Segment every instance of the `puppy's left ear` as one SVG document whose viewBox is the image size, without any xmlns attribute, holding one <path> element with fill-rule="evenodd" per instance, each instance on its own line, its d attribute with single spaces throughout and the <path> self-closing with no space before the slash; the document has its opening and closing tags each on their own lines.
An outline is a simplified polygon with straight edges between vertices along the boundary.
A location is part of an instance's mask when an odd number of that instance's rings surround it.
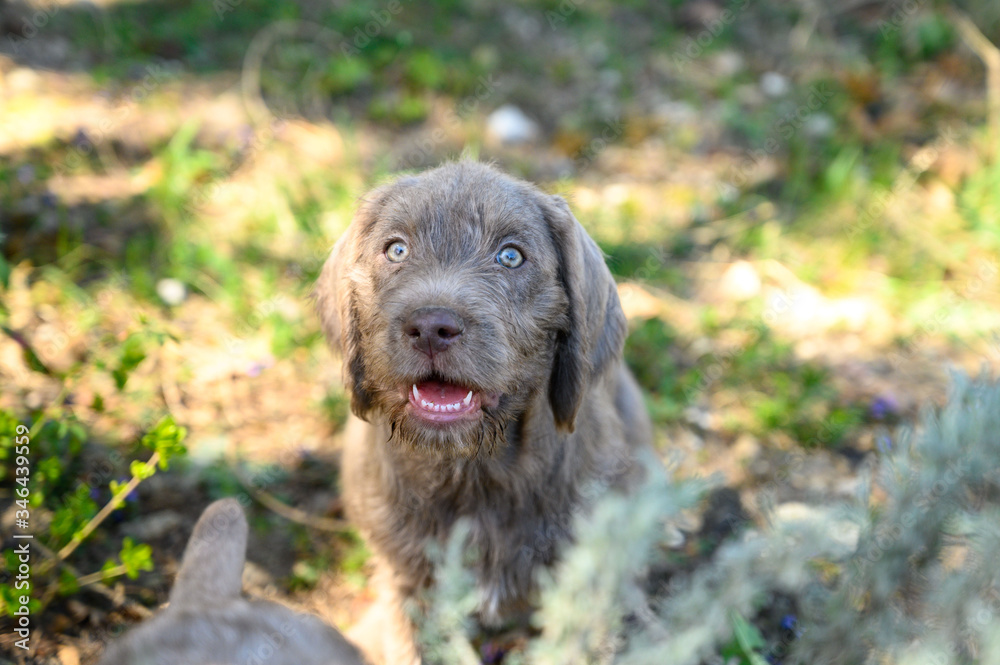
<svg viewBox="0 0 1000 665">
<path fill-rule="evenodd" d="M 549 397 L 557 426 L 566 431 L 573 432 L 576 416 L 590 383 L 605 372 L 621 354 L 627 331 L 627 322 L 618 297 L 617 288 L 600 249 L 572 214 L 566 201 L 558 196 L 547 196 L 542 208 L 554 239 L 559 261 L 559 278 L 567 295 L 569 306 L 567 327 L 559 333 L 549 389 Z"/>
<path fill-rule="evenodd" d="M 327 340 L 332 349 L 340 353 L 343 363 L 343 377 L 351 399 L 351 410 L 359 417 L 365 420 L 372 407 L 372 397 L 365 387 L 365 376 L 363 360 L 360 350 L 361 341 L 358 310 L 350 281 L 345 276 L 347 254 L 351 251 L 352 235 L 354 228 L 353 224 L 336 243 L 325 263 L 314 289 L 316 308 Z"/>
</svg>

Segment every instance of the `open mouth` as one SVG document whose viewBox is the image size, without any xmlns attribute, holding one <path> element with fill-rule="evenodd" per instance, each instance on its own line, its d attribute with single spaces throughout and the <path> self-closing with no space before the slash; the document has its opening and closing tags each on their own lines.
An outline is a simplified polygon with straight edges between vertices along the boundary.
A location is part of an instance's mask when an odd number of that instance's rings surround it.
<svg viewBox="0 0 1000 665">
<path fill-rule="evenodd" d="M 412 384 L 408 391 L 408 399 L 411 412 L 419 418 L 436 423 L 447 423 L 479 416 L 484 398 L 476 391 L 460 385 L 437 380 L 428 380 Z"/>
</svg>

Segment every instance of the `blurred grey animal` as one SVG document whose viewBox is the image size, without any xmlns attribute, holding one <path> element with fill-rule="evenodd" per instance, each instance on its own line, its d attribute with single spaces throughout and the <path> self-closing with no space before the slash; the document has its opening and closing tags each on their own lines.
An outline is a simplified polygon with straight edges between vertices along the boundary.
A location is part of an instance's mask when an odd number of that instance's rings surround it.
<svg viewBox="0 0 1000 665">
<path fill-rule="evenodd" d="M 168 607 L 147 622 L 108 647 L 98 665 L 364 665 L 357 651 L 334 629 L 315 616 L 299 613 L 273 602 L 244 600 L 241 596 L 241 581 L 246 549 L 248 528 L 242 509 L 236 499 L 223 499 L 210 505 L 201 516 L 188 543 Z"/>
<path fill-rule="evenodd" d="M 318 312 L 331 345 L 341 353 L 354 416 L 346 431 L 342 473 L 346 509 L 374 551 L 380 602 L 353 634 L 373 661 L 401 665 L 419 659 L 405 605 L 434 580 L 426 545 L 445 542 L 459 518 L 470 522 L 469 544 L 480 556 L 475 568 L 481 598 L 478 617 L 483 624 L 497 626 L 530 610 L 537 568 L 552 564 L 569 540 L 574 517 L 607 489 L 628 489 L 642 474 L 635 455 L 651 443 L 651 426 L 637 385 L 621 360 L 627 322 L 602 252 L 571 213 L 565 201 L 481 163 L 451 163 L 371 192 L 326 262 L 316 286 Z"/>
</svg>

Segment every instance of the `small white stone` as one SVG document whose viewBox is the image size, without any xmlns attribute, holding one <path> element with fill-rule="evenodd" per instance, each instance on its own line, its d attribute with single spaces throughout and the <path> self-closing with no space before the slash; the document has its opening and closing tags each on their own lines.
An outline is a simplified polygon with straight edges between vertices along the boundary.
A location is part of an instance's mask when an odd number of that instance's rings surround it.
<svg viewBox="0 0 1000 665">
<path fill-rule="evenodd" d="M 776 507 L 773 514 L 775 526 L 793 527 L 797 525 L 813 525 L 823 528 L 835 544 L 841 547 L 844 554 L 853 552 L 857 546 L 860 535 L 860 529 L 858 525 L 839 516 L 835 509 L 796 502 L 786 502 Z"/>
<path fill-rule="evenodd" d="M 761 290 L 761 280 L 755 268 L 750 262 L 740 260 L 732 264 L 723 274 L 720 281 L 720 293 L 726 300 L 743 301 L 748 300 L 758 295 Z"/>
<path fill-rule="evenodd" d="M 739 52 L 731 50 L 725 50 L 718 53 L 710 59 L 709 63 L 714 73 L 718 76 L 727 77 L 731 77 L 741 72 L 744 68 L 744 58 Z"/>
<path fill-rule="evenodd" d="M 803 124 L 803 129 L 806 135 L 813 138 L 824 138 L 831 135 L 835 128 L 835 121 L 831 116 L 825 113 L 816 113 L 807 117 Z"/>
<path fill-rule="evenodd" d="M 686 544 L 686 539 L 682 531 L 672 524 L 667 523 L 664 527 L 664 543 L 668 548 L 676 550 L 680 549 Z"/>
<path fill-rule="evenodd" d="M 487 119 L 486 131 L 488 138 L 497 143 L 508 145 L 526 143 L 530 142 L 537 138 L 539 131 L 538 124 L 517 107 L 513 105 L 504 105 L 492 112 Z"/>
<path fill-rule="evenodd" d="M 165 278 L 158 281 L 156 285 L 156 291 L 158 295 L 165 304 L 172 306 L 176 306 L 182 303 L 186 299 L 187 293 L 185 285 L 179 280 L 171 278 Z"/>
<path fill-rule="evenodd" d="M 761 77 L 760 84 L 760 88 L 765 95 L 774 98 L 782 97 L 788 94 L 791 86 L 787 78 L 781 74 L 774 72 L 767 72 Z"/>
</svg>

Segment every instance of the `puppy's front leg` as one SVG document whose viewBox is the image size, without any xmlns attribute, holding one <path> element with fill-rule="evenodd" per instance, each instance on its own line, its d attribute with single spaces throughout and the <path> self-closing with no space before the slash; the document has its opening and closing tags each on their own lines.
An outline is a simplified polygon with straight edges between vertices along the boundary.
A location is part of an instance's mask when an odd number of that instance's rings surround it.
<svg viewBox="0 0 1000 665">
<path fill-rule="evenodd" d="M 359 621 L 348 632 L 349 639 L 361 647 L 367 660 L 374 665 L 420 665 L 421 661 L 416 644 L 416 632 L 413 623 L 404 610 L 405 597 L 400 591 L 394 575 L 387 565 L 378 563 L 372 581 L 377 593 L 376 600 Z"/>
</svg>

